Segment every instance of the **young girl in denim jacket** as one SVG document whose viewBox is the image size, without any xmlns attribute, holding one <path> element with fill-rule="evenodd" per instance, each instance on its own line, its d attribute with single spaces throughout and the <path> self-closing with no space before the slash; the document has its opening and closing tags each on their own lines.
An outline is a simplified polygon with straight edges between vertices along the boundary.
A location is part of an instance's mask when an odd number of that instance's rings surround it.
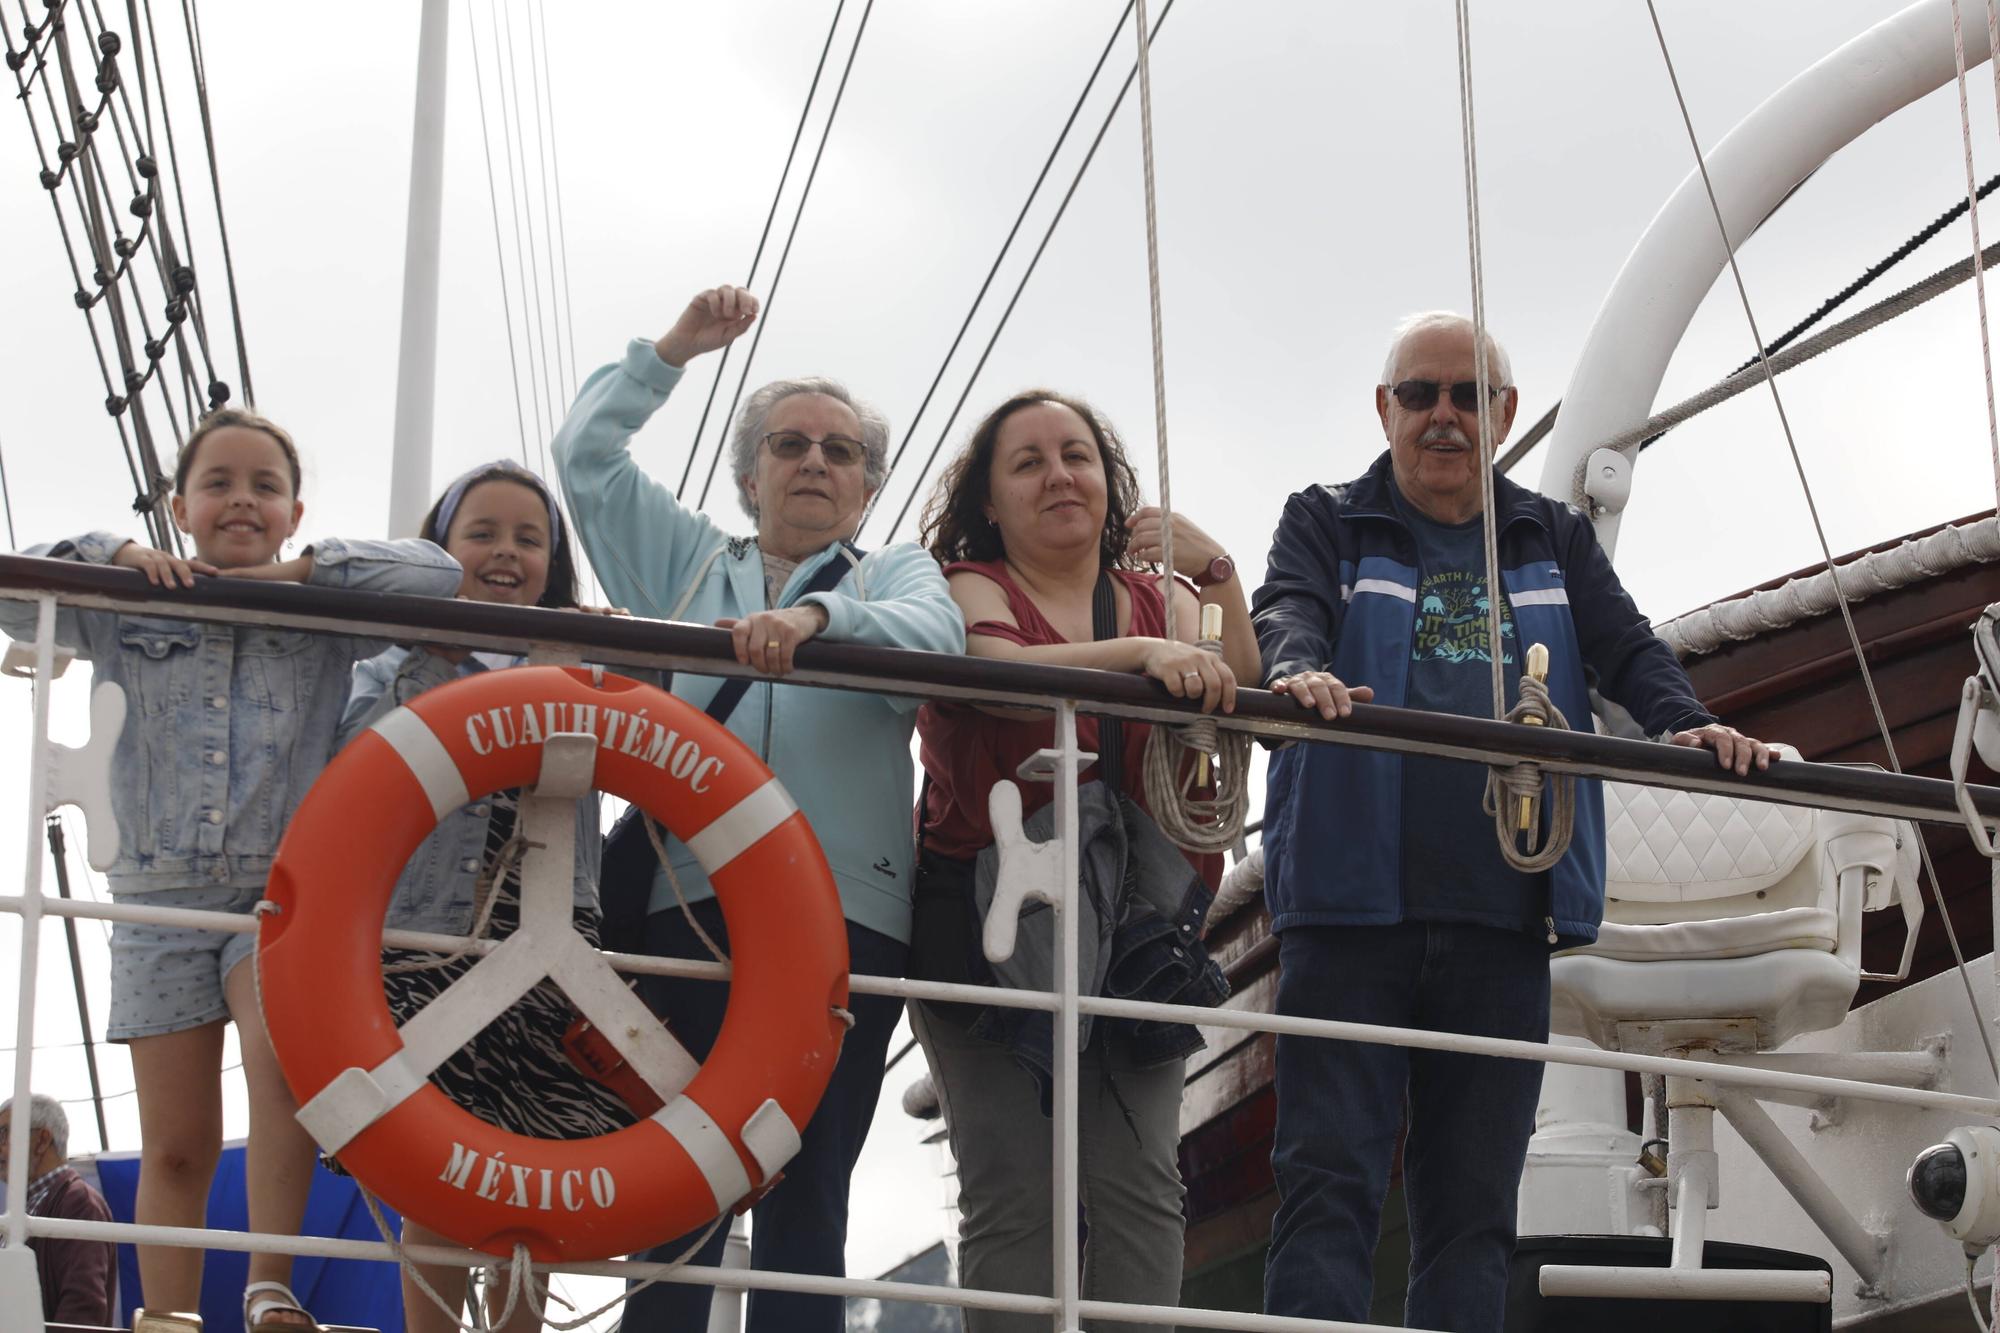
<svg viewBox="0 0 2000 1333">
<path fill-rule="evenodd" d="M 268 869 L 289 818 L 332 753 L 352 664 L 382 650 L 378 639 L 64 607 L 56 637 L 93 663 L 95 678 L 124 688 L 129 712 L 114 755 L 112 797 L 120 834 L 119 855 L 107 878 L 115 902 L 249 914 L 263 894 Z M 118 921 L 112 926 L 109 1040 L 129 1043 L 143 1140 L 135 1216 L 143 1224 L 201 1227 L 221 1141 L 224 1025 L 235 1020 L 249 1102 L 246 1184 L 251 1231 L 298 1234 L 316 1155 L 266 1037 L 251 967 L 256 936 Z M 101 531 L 36 549 L 31 554 L 139 569 L 161 590 L 195 586 L 196 575 L 301 582 L 317 586 L 448 596 L 459 586 L 458 566 L 433 542 L 323 539 L 289 560 L 279 556 L 302 516 L 299 455 L 287 432 L 253 412 L 224 408 L 201 420 L 177 458 L 171 512 L 196 552 L 186 559 Z M 289 1290 L 290 1255 L 251 1254 L 245 1300 L 245 1328 L 261 1332 L 315 1327 Z M 161 1311 L 199 1308 L 203 1252 L 192 1247 L 138 1247 L 145 1304 Z M 0 626 L 17 635 L 33 632 L 35 605 L 8 601 L 0 611 Z"/>
<path fill-rule="evenodd" d="M 466 1110 L 510 1132 L 545 1138 L 581 1138 L 608 1133 L 632 1123 L 633 1113 L 607 1088 L 580 1075 L 562 1045 L 573 1011 L 553 981 L 545 980 L 435 1070 L 430 1080 Z M 461 565 L 460 598 L 502 605 L 577 608 L 576 575 L 570 540 L 554 497 L 541 477 L 501 460 L 472 469 L 447 488 L 424 520 L 421 535 L 440 544 Z M 450 815 L 419 845 L 398 881 L 385 924 L 389 928 L 503 939 L 519 926 L 518 868 L 505 852 L 518 830 L 518 790 L 478 799 Z M 359 664 L 338 741 L 343 745 L 396 707 L 440 683 L 520 664 L 522 659 L 499 654 L 396 647 Z M 386 997 L 397 1023 L 406 1023 L 476 963 L 477 955 L 445 955 L 389 949 L 384 952 Z M 574 927 L 595 945 L 598 941 L 599 802 L 594 793 L 576 803 Z M 443 1333 L 455 1323 L 405 1276 L 405 1324 L 412 1333 Z M 462 1310 L 468 1282 L 465 1268 L 421 1266 L 422 1274 L 448 1305 Z M 403 1242 L 450 1246 L 451 1241 L 405 1218 Z M 505 1333 L 540 1327 L 527 1310 L 518 1308 Z M 497 1318 L 503 1293 L 495 1290 L 491 1314 Z"/>
</svg>

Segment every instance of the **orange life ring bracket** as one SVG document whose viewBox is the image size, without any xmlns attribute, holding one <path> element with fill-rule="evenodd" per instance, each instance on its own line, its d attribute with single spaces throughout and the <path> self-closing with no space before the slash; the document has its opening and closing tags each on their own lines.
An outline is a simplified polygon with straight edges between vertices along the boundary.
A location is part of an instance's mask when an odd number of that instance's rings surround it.
<svg viewBox="0 0 2000 1333">
<path fill-rule="evenodd" d="M 638 1251 L 699 1227 L 769 1182 L 791 1156 L 838 1060 L 848 994 L 846 937 L 836 887 L 821 846 L 789 795 L 753 752 L 722 727 L 664 691 L 594 669 L 524 667 L 472 676 L 428 691 L 360 735 L 321 774 L 292 820 L 272 868 L 257 944 L 261 1001 L 274 1048 L 308 1131 L 364 1183 L 400 1211 L 465 1245 L 505 1256 L 520 1242 L 540 1261 L 604 1258 Z M 728 927 L 733 965 L 726 1016 L 709 1060 L 698 1066 L 570 924 L 574 799 L 592 786 L 639 804 L 685 844 L 709 875 Z M 471 801 L 503 789 L 524 788 L 523 817 L 540 831 L 522 870 L 522 926 L 399 1031 L 381 986 L 382 927 L 399 873 L 439 819 Z M 578 1140 L 541 1139 L 505 1132 L 459 1108 L 427 1080 L 430 1071 L 546 975 L 554 979 L 666 1103 L 654 1116 L 612 1134 Z"/>
</svg>

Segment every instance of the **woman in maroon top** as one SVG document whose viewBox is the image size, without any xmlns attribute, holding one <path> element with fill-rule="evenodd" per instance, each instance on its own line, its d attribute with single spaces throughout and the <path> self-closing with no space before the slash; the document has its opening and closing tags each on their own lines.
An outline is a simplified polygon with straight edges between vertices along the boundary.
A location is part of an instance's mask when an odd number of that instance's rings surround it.
<svg viewBox="0 0 2000 1333">
<path fill-rule="evenodd" d="M 925 509 L 925 539 L 968 623 L 968 653 L 1001 659 L 1144 673 L 1208 711 L 1233 708 L 1237 677 L 1258 678 L 1258 654 L 1243 591 L 1221 546 L 1181 516 L 1174 518 L 1175 571 L 1193 583 L 1174 582 L 1176 636 L 1165 638 L 1164 577 L 1139 568 L 1161 558 L 1162 515 L 1140 504 L 1137 479 L 1114 432 L 1085 401 L 1038 389 L 1016 395 L 987 415 Z M 966 1287 L 1048 1295 L 1052 1289 L 1051 1136 L 1037 1083 L 1004 1046 L 973 1034 L 976 1007 L 913 1003 L 911 1025 L 925 1048 L 958 1164 L 961 1214 L 960 1283 Z M 1180 1291 L 1183 1192 L 1175 1160 L 1185 1058 L 1138 1059 L 1124 1024 L 1102 1023 L 1081 1056 L 1078 1131 L 1088 1240 L 1083 1281 L 1085 1298 L 1175 1305 Z M 988 792 L 1026 757 L 1055 742 L 1048 712 L 935 702 L 924 706 L 917 723 L 926 774 L 910 975 L 939 980 L 981 980 L 972 898 L 974 858 L 994 841 L 987 814 Z M 1146 725 L 1123 723 L 1123 787 L 1142 806 Z M 967 1333 L 1011 1333 L 1046 1327 L 1046 1317 L 966 1310 Z M 1220 656 L 1194 647 L 1203 602 L 1223 607 L 1224 651 Z M 1102 579 L 1115 598 L 1116 635 L 1100 640 L 1094 632 L 1093 600 Z M 1024 815 L 1052 799 L 1050 786 L 1023 784 Z M 1098 750 L 1098 719 L 1078 717 L 1079 746 Z M 1214 887 L 1221 858 L 1191 858 Z"/>
</svg>

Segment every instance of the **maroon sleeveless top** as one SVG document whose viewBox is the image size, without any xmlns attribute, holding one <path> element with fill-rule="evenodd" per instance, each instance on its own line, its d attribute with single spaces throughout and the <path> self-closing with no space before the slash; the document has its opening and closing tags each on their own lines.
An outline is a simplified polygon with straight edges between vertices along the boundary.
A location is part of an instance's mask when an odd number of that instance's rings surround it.
<svg viewBox="0 0 2000 1333">
<path fill-rule="evenodd" d="M 965 861 L 994 842 L 987 811 L 988 792 L 1001 779 L 1015 780 L 1021 791 L 1024 819 L 1053 800 L 1053 784 L 1017 781 L 1016 769 L 1029 755 L 1055 745 L 1053 717 L 1000 718 L 968 704 L 932 700 L 921 707 L 917 722 L 921 761 L 931 782 L 922 812 L 921 846 L 932 853 Z M 1047 621 L 1028 594 L 1012 578 L 1003 562 L 953 562 L 944 573 L 966 571 L 989 577 L 1003 589 L 1016 625 L 986 620 L 968 627 L 970 633 L 1005 639 L 1027 647 L 1069 642 Z M 1131 604 L 1130 637 L 1164 637 L 1164 603 L 1157 575 L 1114 568 L 1110 573 L 1126 590 Z M 1144 757 L 1151 726 L 1128 719 L 1123 722 L 1125 792 L 1150 814 L 1144 790 Z M 1078 748 L 1093 753 L 1098 750 L 1098 718 L 1080 713 L 1077 718 Z M 1219 855 L 1187 857 L 1212 889 L 1219 883 L 1224 859 Z M 1083 782 L 1098 777 L 1094 762 L 1080 772 Z"/>
</svg>

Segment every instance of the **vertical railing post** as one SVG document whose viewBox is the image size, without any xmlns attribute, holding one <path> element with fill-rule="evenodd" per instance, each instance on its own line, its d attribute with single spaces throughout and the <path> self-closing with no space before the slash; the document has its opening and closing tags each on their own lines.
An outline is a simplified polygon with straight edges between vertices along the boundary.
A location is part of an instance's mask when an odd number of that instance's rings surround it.
<svg viewBox="0 0 2000 1333">
<path fill-rule="evenodd" d="M 29 760 L 28 809 L 24 842 L 26 857 L 20 916 L 21 938 L 12 1109 L 9 1128 L 9 1168 L 6 1184 L 6 1245 L 16 1250 L 27 1243 L 26 1193 L 30 1174 L 31 1084 L 39 935 L 42 916 L 43 853 L 40 832 L 47 805 L 49 692 L 53 676 L 57 607 L 54 595 L 45 594 L 38 599 L 31 749 Z"/>
<path fill-rule="evenodd" d="M 1055 832 L 1060 848 L 1058 977 L 1054 1077 L 1055 1188 L 1053 1228 L 1055 1292 L 1059 1305 L 1054 1327 L 1062 1333 L 1072 1333 L 1080 1327 L 1078 1308 L 1080 1285 L 1078 1234 L 1078 1108 L 1080 923 L 1077 907 L 1079 901 L 1078 780 L 1080 766 L 1075 702 L 1064 700 L 1057 709 L 1059 764 L 1055 787 Z"/>
</svg>

